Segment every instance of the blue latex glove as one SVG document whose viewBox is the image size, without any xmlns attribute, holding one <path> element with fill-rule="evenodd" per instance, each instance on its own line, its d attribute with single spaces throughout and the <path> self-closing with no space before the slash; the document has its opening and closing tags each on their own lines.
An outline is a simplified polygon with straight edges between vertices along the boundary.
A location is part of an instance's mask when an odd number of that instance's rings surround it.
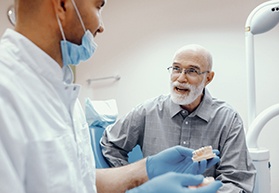
<svg viewBox="0 0 279 193">
<path fill-rule="evenodd" d="M 220 161 L 220 158 L 217 156 L 211 159 L 207 160 L 202 160 L 199 162 L 194 162 L 192 159 L 192 152 L 195 150 L 180 146 L 175 146 L 170 148 L 169 148 L 155 155 L 147 157 L 146 166 L 146 168 L 149 179 L 151 179 L 155 177 L 171 171 L 179 173 L 198 174 L 202 174 L 204 173 L 206 169 L 211 167 Z M 213 151 L 217 154 L 219 154 L 218 150 Z"/>
<path fill-rule="evenodd" d="M 125 192 L 128 193 L 216 193 L 218 189 L 222 186 L 222 182 L 218 181 L 213 182 L 206 186 L 204 186 L 200 188 L 194 189 L 190 189 L 186 187 L 191 186 L 196 186 L 203 182 L 203 177 L 204 176 L 200 175 L 195 176 L 190 174 L 182 174 L 170 172 L 169 173 L 159 176 L 147 182 L 136 188 L 135 188 Z"/>
</svg>

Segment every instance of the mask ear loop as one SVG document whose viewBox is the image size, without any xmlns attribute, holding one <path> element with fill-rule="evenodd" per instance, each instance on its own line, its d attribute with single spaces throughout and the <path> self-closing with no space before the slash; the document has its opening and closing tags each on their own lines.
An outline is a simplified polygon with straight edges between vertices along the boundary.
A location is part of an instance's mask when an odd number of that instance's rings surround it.
<svg viewBox="0 0 279 193">
<path fill-rule="evenodd" d="M 56 15 L 58 23 L 62 36 L 63 40 L 66 40 L 65 36 L 62 25 L 59 18 L 57 14 Z"/>
<path fill-rule="evenodd" d="M 61 39 L 60 47 L 61 45 L 61 51 L 63 64 L 63 67 L 67 65 L 68 58 L 63 58 L 64 57 L 69 57 L 66 55 L 63 56 L 62 50 L 62 46 L 65 47 L 64 49 L 66 49 L 66 38 L 65 36 L 61 22 L 58 16 L 59 15 L 56 15 L 58 23 L 58 25 L 60 29 L 62 35 L 63 41 Z"/>
<path fill-rule="evenodd" d="M 86 34 L 86 29 L 83 21 L 79 11 L 76 5 L 75 0 L 72 0 L 73 5 L 75 9 L 77 15 L 79 19 L 83 29 Z M 94 41 L 93 39 L 95 38 L 93 37 L 91 38 L 90 39 L 91 43 L 95 45 L 96 48 L 97 46 L 97 45 Z"/>
<path fill-rule="evenodd" d="M 63 80 L 65 84 L 71 84 L 73 81 L 73 73 L 69 65 L 64 61 L 68 61 L 68 55 L 67 54 L 63 56 L 62 57 L 63 65 L 62 69 L 63 73 Z M 66 48 L 64 49 L 68 49 L 66 47 L 66 39 L 63 29 L 62 25 L 58 16 L 59 15 L 56 15 L 58 23 L 62 36 L 62 37 L 64 41 L 61 42 L 60 46 L 64 46 Z M 67 57 L 67 58 L 63 58 L 63 57 Z M 61 53 L 62 55 L 62 50 Z"/>
<path fill-rule="evenodd" d="M 77 8 L 76 4 L 74 0 L 72 0 L 73 5 L 77 14 L 81 24 L 84 31 L 85 33 L 86 31 L 86 29 L 84 25 L 83 21 L 79 12 Z"/>
</svg>

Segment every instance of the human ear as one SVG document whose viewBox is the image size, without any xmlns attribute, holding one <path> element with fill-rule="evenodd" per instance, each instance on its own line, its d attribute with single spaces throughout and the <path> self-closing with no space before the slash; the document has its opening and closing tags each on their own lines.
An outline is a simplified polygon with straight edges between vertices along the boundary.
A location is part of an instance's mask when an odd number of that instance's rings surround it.
<svg viewBox="0 0 279 193">
<path fill-rule="evenodd" d="M 65 17 L 67 9 L 68 0 L 52 0 L 52 2 L 54 9 L 56 15 L 61 22 L 65 20 Z"/>
<path fill-rule="evenodd" d="M 213 71 L 209 71 L 211 72 L 207 73 L 206 81 L 205 85 L 207 85 L 213 80 L 215 73 Z"/>
</svg>

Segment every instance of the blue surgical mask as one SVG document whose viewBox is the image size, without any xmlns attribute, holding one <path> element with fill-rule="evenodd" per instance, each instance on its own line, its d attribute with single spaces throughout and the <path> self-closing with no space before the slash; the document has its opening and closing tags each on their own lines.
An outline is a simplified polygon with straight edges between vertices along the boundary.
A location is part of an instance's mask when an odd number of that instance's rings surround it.
<svg viewBox="0 0 279 193">
<path fill-rule="evenodd" d="M 97 44 L 95 43 L 93 34 L 88 30 L 85 30 L 85 27 L 79 12 L 74 1 L 75 0 L 72 0 L 75 9 L 80 21 L 84 31 L 85 32 L 82 38 L 81 45 L 78 45 L 73 43 L 66 40 L 64 32 L 60 21 L 57 15 L 57 18 L 58 22 L 61 32 L 63 39 L 60 43 L 61 49 L 62 54 L 63 66 L 66 66 L 70 64 L 73 65 L 77 65 L 81 62 L 79 61 L 84 61 L 90 58 L 93 54 L 97 47 Z"/>
<path fill-rule="evenodd" d="M 73 43 L 66 40 L 61 40 L 60 44 L 62 53 L 63 65 L 70 65 L 68 64 L 76 65 L 80 63 L 80 61 L 84 61 L 90 58 L 93 54 L 97 46 L 98 45 L 94 42 L 94 38 L 92 34 L 88 29 L 83 36 L 81 45 L 78 45 Z"/>
</svg>

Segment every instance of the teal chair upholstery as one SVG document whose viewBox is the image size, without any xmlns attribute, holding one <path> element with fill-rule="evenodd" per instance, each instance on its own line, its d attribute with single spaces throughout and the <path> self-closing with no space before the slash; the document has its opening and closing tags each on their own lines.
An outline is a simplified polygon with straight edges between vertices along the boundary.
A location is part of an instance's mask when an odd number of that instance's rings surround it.
<svg viewBox="0 0 279 193">
<path fill-rule="evenodd" d="M 112 124 L 116 121 L 118 113 L 115 100 L 99 101 L 93 101 L 88 98 L 87 97 L 85 105 L 85 109 L 86 119 L 89 126 L 91 139 L 91 144 L 93 153 L 95 158 L 95 162 L 96 168 L 108 168 L 110 167 L 103 155 L 101 149 L 100 140 L 106 127 Z M 140 147 L 138 144 L 128 155 L 128 162 L 131 163 L 143 158 L 142 152 Z"/>
<path fill-rule="evenodd" d="M 94 152 L 95 162 L 96 168 L 108 168 L 110 167 L 108 163 L 104 157 L 102 153 L 100 142 L 104 129 L 105 128 L 103 128 L 99 126 L 94 126 L 90 127 L 91 142 L 92 148 L 93 154 Z M 139 145 L 137 145 L 128 155 L 128 162 L 131 163 L 135 162 L 143 158 L 142 152 Z"/>
<path fill-rule="evenodd" d="M 105 129 L 99 126 L 93 126 L 89 128 L 90 130 L 91 140 L 92 150 L 94 154 L 95 160 L 95 164 L 96 168 L 108 168 L 110 167 L 106 160 L 103 156 L 100 143 L 100 140 L 102 136 L 104 130 Z"/>
</svg>

